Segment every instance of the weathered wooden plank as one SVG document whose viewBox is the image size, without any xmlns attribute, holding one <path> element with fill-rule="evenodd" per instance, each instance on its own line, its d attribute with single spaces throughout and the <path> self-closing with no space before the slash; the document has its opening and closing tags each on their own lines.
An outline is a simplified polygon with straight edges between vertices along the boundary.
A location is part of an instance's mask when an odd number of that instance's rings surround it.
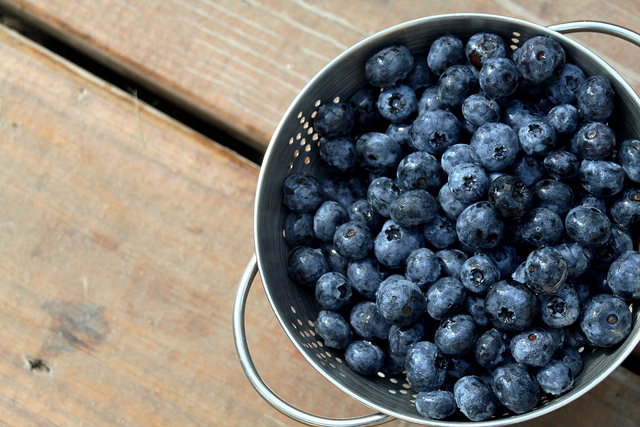
<svg viewBox="0 0 640 427">
<path fill-rule="evenodd" d="M 367 36 L 392 25 L 423 16 L 457 12 L 484 12 L 516 17 L 545 25 L 575 20 L 607 20 L 640 32 L 640 4 L 632 0 L 565 2 L 516 0 L 512 1 L 494 0 L 450 2 L 427 2 L 416 0 L 390 3 L 384 0 L 347 2 L 336 0 L 313 1 L 295 0 L 286 1 L 256 0 L 238 2 L 231 0 L 172 0 L 164 2 L 107 0 L 98 2 L 90 0 L 0 0 L 0 5 L 38 23 L 79 48 L 153 87 L 222 127 L 262 148 L 266 146 L 278 122 L 295 96 L 311 77 L 340 52 Z M 578 39 L 605 58 L 626 77 L 636 90 L 640 89 L 640 78 L 632 48 L 628 43 L 600 35 L 575 35 Z"/>
</svg>

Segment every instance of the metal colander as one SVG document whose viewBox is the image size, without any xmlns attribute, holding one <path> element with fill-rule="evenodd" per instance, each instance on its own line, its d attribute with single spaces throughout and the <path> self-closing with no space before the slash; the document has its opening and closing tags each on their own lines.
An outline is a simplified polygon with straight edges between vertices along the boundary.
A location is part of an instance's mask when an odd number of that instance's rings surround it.
<svg viewBox="0 0 640 427">
<path fill-rule="evenodd" d="M 241 363 L 252 385 L 274 407 L 292 418 L 311 425 L 373 425 L 397 418 L 420 424 L 439 426 L 496 426 L 521 422 L 552 411 L 576 399 L 596 385 L 618 366 L 640 341 L 640 314 L 636 303 L 633 307 L 634 326 L 629 338 L 616 348 L 595 350 L 584 356 L 584 369 L 575 380 L 573 389 L 560 397 L 551 399 L 543 397 L 534 411 L 520 415 L 497 413 L 491 420 L 473 423 L 462 419 L 447 421 L 428 420 L 420 416 L 415 408 L 416 392 L 411 389 L 403 375 L 389 375 L 381 373 L 373 377 L 365 377 L 353 372 L 344 362 L 342 352 L 324 347 L 315 335 L 313 321 L 320 310 L 312 292 L 294 284 L 287 274 L 287 259 L 290 248 L 283 237 L 283 226 L 287 212 L 282 203 L 281 183 L 289 174 L 306 171 L 320 179 L 329 177 L 319 156 L 318 136 L 313 127 L 313 118 L 320 105 L 345 100 L 365 85 L 364 64 L 371 55 L 390 44 L 404 44 L 415 54 L 426 54 L 431 43 L 444 33 L 452 32 L 465 39 L 480 31 L 498 33 L 514 49 L 531 36 L 544 35 L 553 37 L 563 45 L 568 61 L 581 67 L 587 75 L 601 74 L 608 77 L 616 90 L 616 106 L 610 124 L 619 140 L 640 137 L 640 99 L 618 73 L 596 55 L 562 33 L 582 31 L 600 32 L 620 37 L 640 46 L 640 35 L 614 25 L 596 22 L 577 22 L 546 27 L 507 17 L 482 14 L 454 14 L 423 18 L 395 26 L 369 37 L 342 53 L 317 74 L 298 95 L 279 124 L 266 153 L 258 182 L 255 209 L 254 233 L 256 254 L 249 264 L 241 281 L 234 310 L 234 335 Z M 250 285 L 259 270 L 265 290 L 276 317 L 295 346 L 312 366 L 344 392 L 381 413 L 358 418 L 335 420 L 309 414 L 286 403 L 265 385 L 256 371 L 247 348 L 244 325 L 244 308 Z"/>
</svg>

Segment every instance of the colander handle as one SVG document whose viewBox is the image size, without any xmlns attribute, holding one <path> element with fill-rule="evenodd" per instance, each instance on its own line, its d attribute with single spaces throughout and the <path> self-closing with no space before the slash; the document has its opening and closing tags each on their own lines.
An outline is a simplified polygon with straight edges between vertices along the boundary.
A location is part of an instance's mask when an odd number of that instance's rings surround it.
<svg viewBox="0 0 640 427">
<path fill-rule="evenodd" d="M 234 338 L 237 352 L 244 371 L 251 384 L 264 400 L 280 412 L 293 419 L 304 424 L 315 426 L 340 427 L 354 427 L 379 425 L 395 419 L 388 415 L 380 413 L 345 419 L 339 419 L 327 418 L 311 414 L 301 410 L 289 404 L 272 391 L 264 382 L 257 371 L 250 354 L 247 343 L 245 325 L 245 310 L 248 294 L 252 283 L 257 275 L 258 269 L 255 255 L 253 255 L 246 268 L 239 284 L 234 305 L 233 320 Z"/>
<path fill-rule="evenodd" d="M 630 42 L 640 47 L 640 34 L 626 28 L 613 24 L 596 21 L 575 21 L 548 26 L 549 29 L 563 34 L 567 34 L 577 32 L 591 32 L 600 33 L 617 37 Z"/>
</svg>

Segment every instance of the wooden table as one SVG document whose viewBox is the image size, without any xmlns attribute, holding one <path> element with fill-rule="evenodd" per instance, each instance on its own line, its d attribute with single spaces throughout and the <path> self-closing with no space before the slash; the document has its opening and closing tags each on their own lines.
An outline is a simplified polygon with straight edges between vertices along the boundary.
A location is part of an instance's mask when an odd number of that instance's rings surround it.
<svg viewBox="0 0 640 427">
<path fill-rule="evenodd" d="M 492 12 L 546 24 L 581 19 L 605 19 L 640 32 L 640 3 L 630 0 L 567 2 L 496 1 L 429 2 L 345 1 L 89 0 L 0 0 L 0 10 L 6 12 L 0 33 L 0 422 L 14 426 L 159 425 L 297 425 L 262 402 L 240 369 L 232 339 L 231 314 L 237 283 L 253 251 L 252 212 L 259 167 L 254 163 L 135 97 L 136 86 L 123 90 L 20 33 L 53 36 L 97 61 L 259 151 L 264 150 L 279 120 L 296 94 L 323 65 L 350 45 L 379 30 L 413 18 L 448 12 Z M 250 345 L 263 378 L 289 402 L 310 412 L 337 417 L 361 415 L 371 411 L 347 397 L 311 368 L 294 348 L 278 324 L 258 282 L 250 293 L 247 316 Z M 587 395 L 551 415 L 528 422 L 527 426 L 564 425 L 636 426 L 640 420 L 640 377 L 622 366 Z M 622 73 L 637 92 L 640 88 L 636 47 L 603 35 L 575 35 Z M 390 425 L 401 426 L 409 423 L 394 420 Z"/>
</svg>

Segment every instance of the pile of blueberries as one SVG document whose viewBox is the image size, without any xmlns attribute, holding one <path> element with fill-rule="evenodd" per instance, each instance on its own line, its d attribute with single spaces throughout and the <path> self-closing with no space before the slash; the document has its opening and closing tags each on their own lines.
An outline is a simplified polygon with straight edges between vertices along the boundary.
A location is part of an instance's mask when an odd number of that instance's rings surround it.
<svg viewBox="0 0 640 427">
<path fill-rule="evenodd" d="M 319 135 L 319 154 L 331 177 L 319 179 L 305 172 L 290 174 L 282 184 L 283 201 L 289 211 L 283 228 L 289 245 L 288 272 L 294 282 L 313 291 L 319 307 L 314 326 L 325 347 L 344 350 L 344 359 L 351 369 L 363 375 L 404 375 L 417 394 L 414 406 L 427 419 L 446 419 L 459 412 L 472 421 L 486 420 L 501 409 L 520 415 L 537 407 L 542 395 L 556 396 L 569 391 L 582 368 L 585 348 L 614 346 L 629 336 L 633 324 L 630 302 L 640 298 L 640 254 L 637 250 L 640 221 L 640 140 L 618 140 L 608 121 L 614 111 L 614 90 L 605 75 L 588 76 L 566 58 L 563 47 L 554 39 L 543 35 L 531 38 L 512 50 L 498 34 L 477 33 L 465 41 L 450 33 L 433 41 L 426 55 L 414 55 L 403 45 L 388 46 L 371 56 L 364 66 L 368 84 L 346 100 L 320 105 L 312 125 Z"/>
</svg>

